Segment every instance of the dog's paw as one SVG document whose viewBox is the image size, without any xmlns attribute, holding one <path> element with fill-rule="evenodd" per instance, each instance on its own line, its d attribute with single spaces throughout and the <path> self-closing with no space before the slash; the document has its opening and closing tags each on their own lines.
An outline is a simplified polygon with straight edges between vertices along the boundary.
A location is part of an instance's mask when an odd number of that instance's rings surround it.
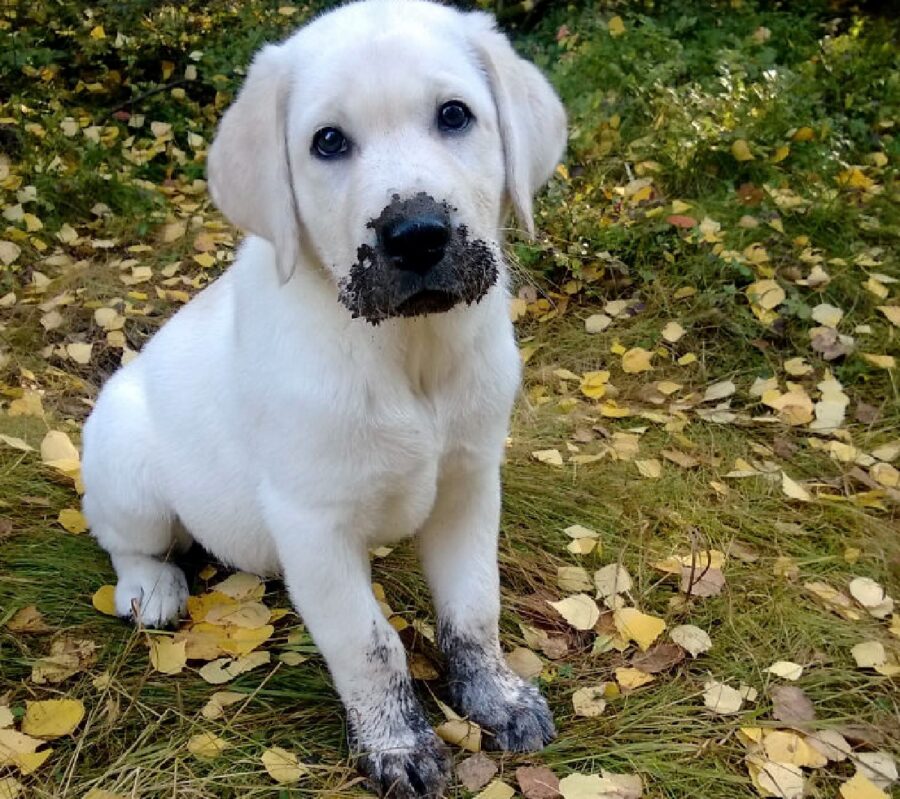
<svg viewBox="0 0 900 799">
<path fill-rule="evenodd" d="M 487 731 L 483 742 L 485 748 L 516 752 L 539 751 L 556 736 L 552 715 L 546 701 L 536 687 L 504 668 L 486 668 L 480 673 L 469 673 L 465 679 L 451 682 L 451 692 L 457 708 Z"/>
<path fill-rule="evenodd" d="M 375 791 L 388 799 L 438 799 L 445 791 L 450 771 L 450 761 L 444 746 L 432 731 L 418 737 L 414 746 L 360 754 L 358 762 L 359 768 Z"/>
<path fill-rule="evenodd" d="M 143 558 L 138 562 L 130 565 L 120 573 L 115 593 L 115 605 L 117 614 L 149 628 L 163 627 L 177 620 L 185 610 L 189 592 L 184 572 L 175 565 L 149 558 Z"/>
</svg>

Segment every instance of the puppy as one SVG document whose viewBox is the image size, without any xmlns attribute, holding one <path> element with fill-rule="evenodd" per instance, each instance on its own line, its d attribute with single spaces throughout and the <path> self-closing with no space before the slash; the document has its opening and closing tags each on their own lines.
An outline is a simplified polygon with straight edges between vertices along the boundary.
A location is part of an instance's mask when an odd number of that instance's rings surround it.
<svg viewBox="0 0 900 799">
<path fill-rule="evenodd" d="M 518 57 L 488 14 L 464 13 L 425 0 L 366 0 L 320 16 L 281 44 L 264 47 L 255 57 L 241 92 L 222 120 L 207 162 L 212 198 L 232 222 L 249 233 L 230 269 L 176 314 L 131 363 L 108 380 L 84 429 L 84 509 L 95 537 L 109 553 L 118 576 L 116 610 L 150 627 L 177 620 L 189 592 L 181 569 L 166 561 L 167 552 L 195 540 L 226 564 L 262 575 L 280 575 L 325 660 L 347 711 L 352 747 L 363 771 L 380 792 L 402 797 L 438 795 L 445 785 L 449 762 L 413 691 L 401 642 L 371 592 L 369 548 L 415 535 L 436 606 L 438 636 L 455 709 L 483 726 L 497 749 L 539 750 L 555 733 L 544 698 L 506 666 L 498 641 L 499 585 L 496 554 L 501 498 L 499 467 L 521 367 L 508 312 L 501 229 L 511 210 L 529 231 L 533 195 L 551 174 L 565 146 L 565 114 L 557 96 L 536 67 Z"/>
</svg>

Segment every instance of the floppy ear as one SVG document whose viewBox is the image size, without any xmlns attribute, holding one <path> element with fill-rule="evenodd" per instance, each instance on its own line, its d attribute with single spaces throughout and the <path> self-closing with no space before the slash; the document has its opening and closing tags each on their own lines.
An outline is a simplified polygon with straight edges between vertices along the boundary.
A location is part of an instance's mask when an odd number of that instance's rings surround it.
<svg viewBox="0 0 900 799">
<path fill-rule="evenodd" d="M 299 215 L 294 194 L 286 136 L 286 112 L 289 87 L 283 47 L 270 44 L 258 53 L 251 64 L 246 80 L 235 101 L 223 116 L 208 155 L 208 172 L 210 192 L 215 203 L 233 224 L 268 241 L 275 247 L 277 269 L 282 283 L 292 275 L 300 250 Z"/>
<path fill-rule="evenodd" d="M 504 152 L 507 194 L 520 224 L 533 236 L 532 202 L 534 194 L 549 178 L 563 154 L 567 139 L 565 110 L 555 91 L 540 71 L 532 64 L 516 54 L 506 36 L 498 31 L 494 19 L 488 14 L 475 12 L 469 15 L 475 27 L 474 43 L 488 77 L 497 111 Z"/>
</svg>

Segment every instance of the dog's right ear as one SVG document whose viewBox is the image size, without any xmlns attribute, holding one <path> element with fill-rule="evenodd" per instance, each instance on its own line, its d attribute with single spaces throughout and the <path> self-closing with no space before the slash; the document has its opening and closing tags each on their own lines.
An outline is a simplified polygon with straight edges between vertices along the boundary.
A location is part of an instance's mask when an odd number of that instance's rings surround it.
<svg viewBox="0 0 900 799">
<path fill-rule="evenodd" d="M 299 215 L 296 205 L 286 138 L 286 119 L 289 79 L 284 49 L 277 45 L 268 45 L 256 55 L 237 98 L 224 115 L 208 154 L 208 172 L 210 192 L 215 203 L 233 224 L 270 242 L 276 250 L 276 264 L 281 281 L 286 282 L 293 273 L 300 249 Z"/>
</svg>

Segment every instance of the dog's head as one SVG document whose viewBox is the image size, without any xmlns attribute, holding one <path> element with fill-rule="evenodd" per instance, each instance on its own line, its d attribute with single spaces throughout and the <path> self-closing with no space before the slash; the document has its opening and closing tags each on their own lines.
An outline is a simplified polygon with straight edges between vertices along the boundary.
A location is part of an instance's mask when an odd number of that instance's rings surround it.
<svg viewBox="0 0 900 799">
<path fill-rule="evenodd" d="M 335 283 L 338 298 L 354 314 L 375 323 L 387 318 L 445 311 L 458 304 L 477 302 L 498 279 L 500 229 L 510 209 L 530 233 L 532 196 L 550 175 L 565 146 L 565 113 L 552 87 L 534 66 L 518 57 L 488 14 L 461 12 L 423 0 L 365 0 L 319 17 L 281 44 L 268 46 L 256 56 L 237 100 L 225 114 L 209 154 L 210 189 L 217 204 L 235 224 L 271 242 L 282 281 L 311 262 L 325 268 Z"/>
</svg>

